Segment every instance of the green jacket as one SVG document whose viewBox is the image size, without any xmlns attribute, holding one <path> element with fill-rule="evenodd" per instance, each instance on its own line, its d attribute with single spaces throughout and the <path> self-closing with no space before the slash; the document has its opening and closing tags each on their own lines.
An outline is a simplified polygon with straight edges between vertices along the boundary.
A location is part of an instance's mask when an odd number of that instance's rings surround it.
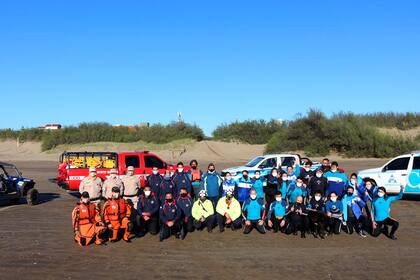
<svg viewBox="0 0 420 280">
<path fill-rule="evenodd" d="M 242 212 L 242 210 L 240 204 L 236 198 L 232 197 L 230 202 L 230 206 L 228 208 L 226 197 L 223 197 L 219 199 L 219 200 L 216 207 L 216 212 L 223 216 L 227 213 L 233 221 L 234 220 L 235 220 L 241 216 Z"/>
<path fill-rule="evenodd" d="M 214 208 L 212 202 L 209 200 L 207 199 L 203 202 L 200 200 L 195 201 L 192 208 L 192 215 L 195 220 L 199 220 L 203 217 L 206 218 L 214 214 Z"/>
</svg>

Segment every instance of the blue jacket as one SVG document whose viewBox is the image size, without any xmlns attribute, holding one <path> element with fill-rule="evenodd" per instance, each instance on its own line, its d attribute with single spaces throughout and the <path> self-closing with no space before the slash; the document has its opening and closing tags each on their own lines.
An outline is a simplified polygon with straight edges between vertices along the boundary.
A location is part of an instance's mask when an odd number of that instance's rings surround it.
<svg viewBox="0 0 420 280">
<path fill-rule="evenodd" d="M 253 182 L 253 184 L 252 188 L 256 190 L 257 194 L 257 198 L 264 198 L 264 192 L 263 187 L 264 189 L 264 183 L 265 185 L 266 181 L 263 177 L 258 178 L 260 179 L 255 179 L 251 182 Z"/>
<path fill-rule="evenodd" d="M 182 217 L 191 217 L 192 215 L 191 211 L 192 211 L 193 202 L 190 196 L 187 195 L 184 199 L 180 195 L 177 199 L 177 205 L 181 212 Z"/>
<path fill-rule="evenodd" d="M 148 196 L 150 197 L 145 197 L 145 195 L 141 195 L 137 204 L 137 211 L 140 216 L 141 216 L 143 212 L 147 212 L 153 215 L 157 214 L 157 213 L 159 209 L 159 202 L 156 196 L 152 195 Z"/>
<path fill-rule="evenodd" d="M 174 222 L 178 221 L 181 217 L 181 211 L 177 205 L 175 204 L 177 203 L 172 203 L 171 205 L 165 202 L 161 207 L 160 205 L 159 215 L 161 223 L 165 223 L 169 221 L 173 221 Z"/>
<path fill-rule="evenodd" d="M 147 177 L 147 185 L 151 187 L 153 193 L 157 196 L 159 196 L 159 188 L 161 181 L 162 183 L 163 177 L 163 176 L 159 174 L 156 175 L 152 174 Z"/>
<path fill-rule="evenodd" d="M 329 196 L 330 193 L 335 192 L 340 199 L 344 194 L 347 183 L 347 178 L 345 174 L 338 171 L 335 172 L 329 171 L 324 174 L 324 176 L 328 181 L 328 185 L 327 189 L 326 196 Z"/>
<path fill-rule="evenodd" d="M 160 184 L 159 191 L 159 198 L 161 206 L 165 201 L 165 196 L 168 192 L 172 193 L 173 197 L 175 197 L 175 188 L 171 179 L 169 178 L 165 179 L 165 177 Z"/>
<path fill-rule="evenodd" d="M 280 183 L 279 190 L 282 194 L 282 197 L 285 198 L 287 197 L 287 195 L 289 187 L 289 182 L 287 181 L 283 181 Z"/>
<path fill-rule="evenodd" d="M 248 177 L 246 181 L 243 177 L 242 177 L 238 179 L 237 184 L 237 194 L 238 200 L 239 202 L 243 202 L 248 199 L 249 199 L 249 193 L 252 187 L 252 182 L 250 178 Z"/>
<path fill-rule="evenodd" d="M 335 201 L 337 202 L 333 202 L 330 200 L 328 200 L 326 204 L 326 210 L 327 214 L 328 212 L 332 214 L 333 217 L 340 217 L 343 212 L 343 205 L 341 201 L 339 200 Z"/>
<path fill-rule="evenodd" d="M 389 217 L 390 217 L 390 211 L 391 203 L 397 200 L 398 200 L 402 199 L 403 195 L 403 191 L 401 190 L 399 194 L 397 196 L 393 196 L 383 197 L 382 198 L 378 197 L 373 200 L 372 206 L 372 210 L 374 214 L 374 218 L 376 222 L 380 222 L 383 221 Z"/>
<path fill-rule="evenodd" d="M 343 197 L 342 201 L 343 207 L 343 220 L 346 221 L 348 220 L 348 207 L 350 206 L 354 215 L 358 220 L 362 214 L 363 208 L 364 208 L 366 204 L 361 197 L 355 194 L 351 195 L 353 196 L 348 196 L 347 194 Z"/>
<path fill-rule="evenodd" d="M 287 207 L 287 203 L 285 199 L 281 199 L 283 200 L 281 202 L 275 201 L 270 204 L 270 207 L 267 215 L 267 219 L 270 219 L 273 213 L 275 217 L 283 217 L 286 215 Z"/>
<path fill-rule="evenodd" d="M 217 172 L 211 173 L 208 172 L 204 175 L 203 180 L 203 189 L 207 191 L 207 196 L 210 198 L 219 197 L 220 195 L 220 187 L 223 181 L 219 174 Z"/>
<path fill-rule="evenodd" d="M 291 184 L 293 185 L 290 185 L 287 195 L 290 204 L 294 204 L 295 203 L 298 196 L 301 196 L 306 197 L 307 193 L 306 188 L 302 186 L 303 187 L 298 188 L 295 184 Z"/>
<path fill-rule="evenodd" d="M 253 221 L 262 219 L 265 211 L 265 205 L 263 200 L 261 199 L 257 199 L 253 200 L 251 199 L 247 199 L 244 203 L 242 209 L 243 214 L 245 219 L 248 220 Z"/>
<path fill-rule="evenodd" d="M 191 193 L 191 184 L 190 180 L 188 176 L 185 172 L 179 173 L 177 170 L 174 175 L 172 177 L 172 181 L 174 185 L 175 197 L 178 197 L 181 188 L 184 187 L 186 188 L 188 193 Z"/>
<path fill-rule="evenodd" d="M 230 189 L 235 192 L 236 186 L 236 182 L 235 180 L 231 178 L 229 181 L 225 180 L 223 180 L 222 184 L 221 197 L 225 196 L 228 189 Z"/>
</svg>

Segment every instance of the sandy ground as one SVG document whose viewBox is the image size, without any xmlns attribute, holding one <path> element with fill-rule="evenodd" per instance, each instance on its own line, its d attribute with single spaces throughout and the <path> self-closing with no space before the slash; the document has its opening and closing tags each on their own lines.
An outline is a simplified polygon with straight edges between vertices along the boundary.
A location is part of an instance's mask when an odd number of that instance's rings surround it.
<svg viewBox="0 0 420 280">
<path fill-rule="evenodd" d="M 150 236 L 135 240 L 130 244 L 121 242 L 102 247 L 81 248 L 73 242 L 70 213 L 77 199 L 47 180 L 56 175 L 56 162 L 32 161 L 30 162 L 16 162 L 26 177 L 32 177 L 37 181 L 41 196 L 42 203 L 32 208 L 24 204 L 13 206 L 0 206 L 0 250 L 1 254 L 0 271 L 0 279 L 66 279 L 99 278 L 108 279 L 113 276 L 122 279 L 149 278 L 190 279 L 266 279 L 274 277 L 288 279 L 419 279 L 420 271 L 420 243 L 416 242 L 420 229 L 420 202 L 409 200 L 397 202 L 393 208 L 393 216 L 400 220 L 401 225 L 396 242 L 383 237 L 362 239 L 357 236 L 340 235 L 321 240 L 310 237 L 304 240 L 296 236 L 268 233 L 264 236 L 253 231 L 248 237 L 239 232 L 212 233 L 198 232 L 189 235 L 184 242 L 172 238 L 162 243 L 158 242 L 158 238 Z M 380 161 L 363 162 L 357 161 L 348 161 L 341 164 L 349 171 L 378 165 Z M 220 169 L 228 165 L 215 162 Z"/>
</svg>

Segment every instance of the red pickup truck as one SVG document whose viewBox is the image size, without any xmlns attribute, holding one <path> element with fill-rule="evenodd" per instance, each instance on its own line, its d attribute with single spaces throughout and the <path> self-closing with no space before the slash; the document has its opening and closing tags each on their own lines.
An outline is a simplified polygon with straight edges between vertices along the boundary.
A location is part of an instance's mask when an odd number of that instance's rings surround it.
<svg viewBox="0 0 420 280">
<path fill-rule="evenodd" d="M 97 170 L 97 175 L 104 180 L 109 176 L 110 170 L 114 168 L 118 170 L 118 175 L 125 175 L 128 166 L 133 166 L 136 174 L 139 178 L 141 186 L 145 187 L 146 177 L 150 174 L 152 174 L 152 169 L 155 165 L 159 168 L 159 173 L 162 174 L 167 170 L 171 170 L 175 171 L 176 167 L 168 164 L 158 156 L 147 151 L 134 152 L 124 152 L 120 153 L 110 152 L 64 152 L 60 157 L 59 161 L 57 182 L 62 187 L 69 190 L 78 191 L 81 180 L 89 174 L 89 167 L 95 166 Z"/>
</svg>

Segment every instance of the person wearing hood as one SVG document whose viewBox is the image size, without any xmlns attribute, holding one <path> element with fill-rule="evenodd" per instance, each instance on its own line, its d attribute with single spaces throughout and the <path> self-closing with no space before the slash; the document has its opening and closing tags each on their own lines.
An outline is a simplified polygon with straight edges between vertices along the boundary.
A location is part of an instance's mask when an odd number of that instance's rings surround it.
<svg viewBox="0 0 420 280">
<path fill-rule="evenodd" d="M 104 240 L 105 227 L 100 216 L 100 210 L 95 204 L 90 202 L 89 192 L 84 191 L 81 196 L 80 200 L 74 208 L 72 212 L 72 224 L 74 232 L 74 238 L 75 242 L 82 246 L 88 246 L 94 241 L 97 246 L 103 244 Z"/>
<path fill-rule="evenodd" d="M 354 230 L 362 237 L 366 237 L 366 233 L 364 231 L 363 226 L 365 222 L 365 218 L 363 215 L 363 209 L 366 204 L 359 196 L 355 194 L 354 186 L 350 185 L 347 188 L 347 192 L 344 196 L 342 200 L 343 208 L 343 224 L 345 231 L 349 234 L 353 234 Z"/>
<path fill-rule="evenodd" d="M 146 181 L 146 185 L 150 186 L 151 188 L 152 193 L 157 197 L 159 196 L 159 187 L 163 179 L 163 177 L 160 173 L 159 175 L 159 171 L 158 167 L 154 166 L 152 169 L 152 174 L 147 177 Z"/>
<path fill-rule="evenodd" d="M 193 200 L 185 187 L 181 187 L 180 193 L 177 199 L 176 200 L 176 204 L 178 207 L 181 213 L 180 225 L 181 227 L 181 240 L 185 239 L 186 235 L 194 230 L 193 222 L 192 213 Z"/>
<path fill-rule="evenodd" d="M 277 168 L 273 168 L 267 178 L 266 186 L 262 187 L 265 194 L 266 208 L 267 210 L 270 207 L 271 203 L 275 201 L 275 196 L 278 190 L 279 190 L 281 179 Z M 257 196 L 258 196 L 258 190 L 257 192 Z M 257 197 L 259 198 L 264 198 L 262 197 Z"/>
<path fill-rule="evenodd" d="M 379 236 L 382 232 L 388 237 L 393 240 L 396 240 L 395 234 L 399 226 L 399 222 L 395 219 L 390 216 L 391 208 L 391 204 L 396 201 L 402 199 L 405 186 L 401 185 L 399 194 L 396 196 L 388 196 L 385 187 L 378 187 L 377 197 L 373 201 L 372 213 L 374 214 L 373 231 L 372 235 L 375 237 Z M 389 233 L 389 227 L 391 227 L 391 231 Z"/>
<path fill-rule="evenodd" d="M 255 190 L 251 189 L 249 198 L 245 201 L 242 207 L 242 211 L 245 222 L 245 226 L 243 232 L 244 234 L 248 234 L 255 228 L 259 233 L 264 234 L 267 232 L 264 226 L 265 214 L 265 205 L 263 200 L 257 198 L 257 194 Z"/>
<path fill-rule="evenodd" d="M 190 195 L 191 193 L 191 182 L 188 175 L 184 170 L 184 164 L 180 161 L 177 165 L 177 169 L 173 176 L 172 175 L 172 180 L 174 187 L 174 191 L 175 197 L 176 199 L 179 195 L 181 188 L 184 187 Z"/>
<path fill-rule="evenodd" d="M 267 216 L 267 223 L 270 228 L 272 228 L 274 233 L 278 232 L 279 231 L 284 232 L 286 228 L 286 219 L 285 219 L 287 208 L 287 204 L 286 200 L 282 198 L 282 194 L 279 190 L 275 194 L 275 201 L 270 204 L 269 210 Z"/>
<path fill-rule="evenodd" d="M 249 199 L 250 191 L 252 187 L 252 181 L 247 170 L 242 171 L 242 177 L 239 178 L 237 182 L 236 195 L 237 198 L 241 205 L 248 199 Z"/>
<path fill-rule="evenodd" d="M 195 229 L 202 230 L 206 226 L 208 233 L 212 232 L 215 220 L 213 202 L 207 198 L 207 194 L 205 190 L 201 190 L 199 194 L 199 199 L 194 202 L 192 209 L 192 213 L 194 224 Z"/>
<path fill-rule="evenodd" d="M 158 198 L 161 206 L 162 205 L 165 203 L 165 196 L 167 192 L 171 193 L 175 198 L 175 189 L 174 185 L 172 181 L 171 174 L 170 170 L 166 170 L 162 180 L 160 184 L 158 194 Z"/>
<path fill-rule="evenodd" d="M 309 221 L 307 215 L 307 211 L 305 206 L 303 202 L 304 198 L 302 196 L 298 196 L 295 203 L 290 204 L 286 215 L 288 220 L 288 225 L 286 229 L 285 233 L 289 235 L 292 234 L 296 235 L 299 230 L 301 233 L 301 238 L 306 238 L 306 233 L 309 229 Z"/>
<path fill-rule="evenodd" d="M 338 169 L 338 163 L 336 162 L 332 162 L 331 165 L 331 170 L 325 173 L 324 172 L 324 177 L 327 178 L 328 184 L 326 196 L 329 196 L 332 192 L 336 193 L 339 199 L 341 199 L 345 193 L 345 189 L 347 184 L 347 178 L 345 174 Z"/>
<path fill-rule="evenodd" d="M 220 232 L 224 232 L 225 227 L 230 227 L 233 231 L 242 227 L 242 215 L 241 217 L 242 212 L 241 205 L 234 196 L 234 190 L 229 188 L 226 192 L 226 195 L 219 199 L 216 209 L 217 215 L 217 224 L 218 222 Z"/>
<path fill-rule="evenodd" d="M 158 219 L 159 203 L 158 199 L 152 191 L 151 186 L 145 186 L 143 193 L 140 197 L 137 206 L 137 210 L 138 216 L 137 214 L 136 218 L 138 229 L 139 236 L 143 236 L 149 233 L 152 235 L 157 235 L 159 226 Z"/>
<path fill-rule="evenodd" d="M 226 196 L 227 190 L 232 190 L 235 194 L 236 187 L 237 189 L 237 184 L 235 180 L 232 177 L 230 172 L 227 172 L 223 181 L 222 184 L 220 194 L 221 192 L 221 197 L 222 197 Z"/>
<path fill-rule="evenodd" d="M 192 185 L 192 195 L 193 199 L 197 200 L 199 197 L 199 193 L 202 189 L 202 185 L 203 173 L 199 168 L 197 160 L 193 159 L 190 163 L 191 170 L 187 173 Z"/>
<path fill-rule="evenodd" d="M 223 181 L 220 175 L 216 172 L 214 163 L 210 163 L 208 166 L 208 170 L 206 174 L 203 177 L 203 190 L 205 190 L 207 194 L 207 198 L 213 203 L 213 207 L 216 207 L 217 202 L 220 197 L 220 193 L 222 182 Z"/>
</svg>

